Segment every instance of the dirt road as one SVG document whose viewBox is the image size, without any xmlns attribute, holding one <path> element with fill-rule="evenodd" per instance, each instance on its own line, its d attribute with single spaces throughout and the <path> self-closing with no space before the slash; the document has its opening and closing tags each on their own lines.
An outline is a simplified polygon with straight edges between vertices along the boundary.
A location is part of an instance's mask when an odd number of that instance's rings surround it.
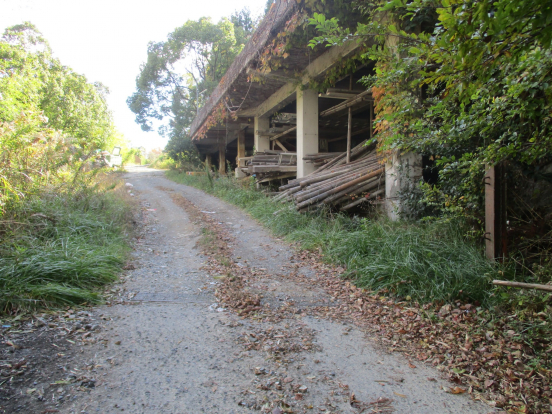
<svg viewBox="0 0 552 414">
<path fill-rule="evenodd" d="M 133 254 L 134 269 L 128 272 L 120 304 L 96 308 L 92 313 L 102 320 L 102 340 L 83 348 L 81 359 L 87 361 L 95 380 L 94 385 L 59 410 L 68 413 L 247 413 L 251 412 L 280 413 L 488 413 L 491 409 L 465 395 L 446 394 L 442 388 L 452 386 L 440 378 L 440 373 L 420 363 L 415 367 L 404 357 L 379 350 L 374 341 L 355 325 L 316 316 L 310 309 L 337 306 L 336 300 L 315 284 L 316 270 L 300 261 L 287 244 L 276 239 L 242 211 L 198 190 L 171 182 L 158 171 L 137 167 L 125 177 L 142 206 L 144 213 L 144 235 Z M 223 280 L 212 260 L 203 255 L 198 245 L 207 236 L 224 244 L 217 260 L 227 260 L 231 269 L 244 269 L 243 297 L 259 297 L 261 302 L 245 318 L 216 298 L 215 292 L 223 290 Z M 210 228 L 201 221 L 210 220 Z"/>
</svg>

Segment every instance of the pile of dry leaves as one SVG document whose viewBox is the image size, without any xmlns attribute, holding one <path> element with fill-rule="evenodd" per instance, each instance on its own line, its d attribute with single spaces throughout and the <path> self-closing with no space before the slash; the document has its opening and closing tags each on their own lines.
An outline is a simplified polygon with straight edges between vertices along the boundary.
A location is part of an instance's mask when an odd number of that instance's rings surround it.
<svg viewBox="0 0 552 414">
<path fill-rule="evenodd" d="M 323 264 L 319 254 L 312 252 L 299 252 L 296 259 L 308 264 L 317 270 L 317 283 L 323 286 L 332 297 L 339 301 L 340 306 L 319 308 L 312 311 L 323 317 L 348 319 L 370 331 L 390 350 L 404 353 L 408 358 L 429 363 L 447 374 L 451 381 L 458 384 L 445 391 L 453 393 L 468 392 L 492 406 L 522 413 L 543 413 L 552 411 L 552 371 L 546 363 L 536 364 L 534 344 L 523 342 L 512 320 L 516 315 L 500 318 L 488 311 L 469 304 L 422 305 L 412 302 L 398 302 L 391 298 L 355 287 L 352 283 L 340 277 L 344 269 Z M 552 346 L 549 342 L 540 346 L 548 346 L 548 352 L 552 352 Z"/>
</svg>

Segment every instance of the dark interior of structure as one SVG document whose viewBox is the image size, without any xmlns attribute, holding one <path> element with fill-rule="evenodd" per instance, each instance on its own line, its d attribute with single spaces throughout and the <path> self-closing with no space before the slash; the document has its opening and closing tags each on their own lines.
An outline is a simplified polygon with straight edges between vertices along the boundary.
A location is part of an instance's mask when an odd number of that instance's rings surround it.
<svg viewBox="0 0 552 414">
<path fill-rule="evenodd" d="M 245 130 L 245 140 L 246 156 L 253 156 L 254 146 L 254 126 L 252 118 L 241 118 L 232 123 L 210 129 L 209 139 L 199 140 L 198 145 L 201 151 L 201 146 L 213 148 L 211 141 L 225 140 L 226 146 L 226 161 L 232 169 L 236 168 L 237 146 L 237 139 L 238 130 Z M 345 152 L 347 146 L 348 110 L 342 111 L 319 118 L 319 152 Z M 373 65 L 360 67 L 352 76 L 347 76 L 342 79 L 326 92 L 319 93 L 318 105 L 319 114 L 339 104 L 352 96 L 366 91 L 366 87 L 360 82 L 363 77 L 373 74 Z M 296 129 L 284 134 L 296 125 L 296 102 L 295 99 L 270 117 L 270 132 L 274 135 L 271 139 L 271 149 L 284 150 L 279 146 L 275 144 L 274 137 L 290 152 L 296 152 Z M 352 148 L 372 135 L 371 127 L 373 115 L 373 102 L 370 96 L 365 100 L 361 101 L 352 108 L 352 135 L 351 142 Z M 213 166 L 218 162 L 218 152 L 212 152 L 212 158 Z"/>
</svg>

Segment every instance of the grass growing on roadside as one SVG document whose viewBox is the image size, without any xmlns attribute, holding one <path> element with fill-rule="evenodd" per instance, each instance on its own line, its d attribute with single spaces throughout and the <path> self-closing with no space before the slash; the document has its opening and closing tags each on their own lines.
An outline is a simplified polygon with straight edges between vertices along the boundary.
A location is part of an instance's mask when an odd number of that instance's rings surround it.
<svg viewBox="0 0 552 414">
<path fill-rule="evenodd" d="M 174 168 L 176 165 L 175 161 L 171 158 L 164 154 L 162 154 L 151 163 L 150 168 L 163 169 L 167 169 Z"/>
<path fill-rule="evenodd" d="M 128 235 L 131 212 L 121 183 L 111 182 L 102 188 L 90 189 L 68 194 L 43 193 L 30 199 L 16 210 L 9 213 L 0 224 L 0 312 L 56 305 L 91 303 L 100 301 L 101 297 L 97 289 L 115 280 L 123 265 L 128 248 Z"/>
<path fill-rule="evenodd" d="M 462 238 L 458 225 L 439 223 L 409 224 L 382 219 L 372 220 L 353 218 L 339 214 L 330 216 L 318 213 L 300 214 L 291 206 L 273 202 L 252 187 L 240 186 L 235 180 L 224 178 L 214 180 L 212 186 L 206 176 L 189 176 L 169 170 L 168 177 L 175 181 L 202 189 L 244 209 L 279 236 L 285 236 L 287 240 L 299 242 L 303 248 L 320 250 L 327 260 L 333 263 L 346 266 L 348 276 L 352 278 L 357 286 L 378 290 L 385 290 L 403 298 L 409 297 L 420 302 L 464 300 L 490 305 L 493 300 L 491 280 L 499 277 L 499 272 L 504 270 L 488 262 L 479 247 Z"/>
</svg>

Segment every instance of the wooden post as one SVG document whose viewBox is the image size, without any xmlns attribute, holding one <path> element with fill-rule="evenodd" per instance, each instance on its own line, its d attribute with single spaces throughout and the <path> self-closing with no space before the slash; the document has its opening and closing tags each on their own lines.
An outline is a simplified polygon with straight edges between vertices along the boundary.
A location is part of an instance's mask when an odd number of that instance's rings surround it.
<svg viewBox="0 0 552 414">
<path fill-rule="evenodd" d="M 352 107 L 348 108 L 348 121 L 347 142 L 347 147 L 346 164 L 350 163 L 351 151 L 351 142 L 352 136 L 351 138 L 352 128 Z"/>
<path fill-rule="evenodd" d="M 219 144 L 219 172 L 221 175 L 226 173 L 226 164 L 225 149 L 226 151 L 225 145 L 225 141 L 220 139 Z"/>
<path fill-rule="evenodd" d="M 324 138 L 321 138 L 319 141 L 319 151 L 322 152 L 329 152 L 329 148 L 328 143 L 329 143 L 328 139 Z"/>
<path fill-rule="evenodd" d="M 485 175 L 484 181 L 485 185 L 485 239 L 486 255 L 489 260 L 501 260 L 507 255 L 507 244 L 506 223 L 507 219 L 506 210 L 506 191 L 505 168 L 503 164 L 489 167 Z"/>
<path fill-rule="evenodd" d="M 241 167 L 240 163 L 239 158 L 244 158 L 245 156 L 245 130 L 241 130 L 238 132 L 237 145 L 237 152 L 236 165 L 239 169 L 240 165 Z"/>
<path fill-rule="evenodd" d="M 374 130 L 373 126 L 374 120 L 374 106 L 373 102 L 370 102 L 370 134 L 369 136 L 371 140 L 373 138 Z"/>
<path fill-rule="evenodd" d="M 346 164 L 350 163 L 351 151 L 351 146 L 352 118 L 352 107 L 348 107 L 348 121 L 347 142 L 347 147 Z M 353 76 L 351 73 L 350 77 L 350 81 L 349 90 L 352 90 L 353 80 Z"/>
</svg>

